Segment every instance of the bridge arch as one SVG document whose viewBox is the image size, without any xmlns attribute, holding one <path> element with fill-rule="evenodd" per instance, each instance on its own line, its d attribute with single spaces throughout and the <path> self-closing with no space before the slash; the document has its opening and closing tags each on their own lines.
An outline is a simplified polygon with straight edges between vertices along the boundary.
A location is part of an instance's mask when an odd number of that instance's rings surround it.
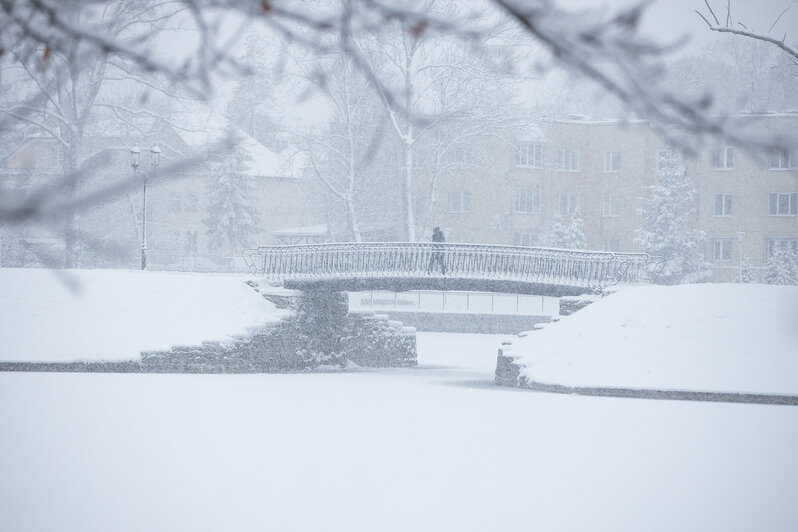
<svg viewBox="0 0 798 532">
<path fill-rule="evenodd" d="M 337 243 L 279 246 L 262 246 L 244 252 L 244 259 L 253 273 L 264 275 L 270 281 L 283 283 L 285 287 L 305 290 L 342 291 L 381 290 L 467 290 L 562 296 L 597 291 L 609 285 L 650 283 L 650 258 L 645 254 L 530 247 L 445 243 L 368 242 L 364 243 Z"/>
</svg>

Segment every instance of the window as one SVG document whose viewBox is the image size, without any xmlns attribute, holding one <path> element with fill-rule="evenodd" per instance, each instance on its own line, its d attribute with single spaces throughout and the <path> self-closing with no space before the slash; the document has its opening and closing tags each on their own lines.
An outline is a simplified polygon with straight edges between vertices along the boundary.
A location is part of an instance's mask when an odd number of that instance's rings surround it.
<svg viewBox="0 0 798 532">
<path fill-rule="evenodd" d="M 798 248 L 798 243 L 795 239 L 773 238 L 767 240 L 767 244 L 766 251 L 767 254 L 766 259 L 772 257 L 775 252 L 776 246 L 781 246 L 785 250 L 792 250 L 794 254 Z"/>
<path fill-rule="evenodd" d="M 606 251 L 616 252 L 620 251 L 620 240 L 617 238 L 605 238 L 603 245 L 603 250 Z"/>
<path fill-rule="evenodd" d="M 180 212 L 182 204 L 180 195 L 174 194 L 168 198 L 167 208 L 169 212 Z"/>
<path fill-rule="evenodd" d="M 728 194 L 715 194 L 714 215 L 717 216 L 730 216 L 732 212 L 732 196 Z"/>
<path fill-rule="evenodd" d="M 614 217 L 618 216 L 617 203 L 616 196 L 610 193 L 606 193 L 603 195 L 602 208 L 602 213 L 604 217 Z"/>
<path fill-rule="evenodd" d="M 537 239 L 534 234 L 528 233 L 516 232 L 514 235 L 514 245 L 519 246 L 532 246 L 536 244 Z"/>
<path fill-rule="evenodd" d="M 667 150 L 659 150 L 657 153 L 657 170 L 659 171 L 668 168 L 670 169 L 675 168 L 676 162 L 675 154 L 673 150 L 665 149 Z"/>
<path fill-rule="evenodd" d="M 447 194 L 447 208 L 448 212 L 470 212 L 471 208 L 470 203 L 470 192 L 466 191 L 454 191 Z"/>
<path fill-rule="evenodd" d="M 713 260 L 716 262 L 727 261 L 731 261 L 731 253 L 732 239 L 720 238 L 712 238 L 713 252 Z"/>
<path fill-rule="evenodd" d="M 785 169 L 798 168 L 798 154 L 785 151 L 778 151 L 771 154 L 770 165 L 770 169 Z"/>
<path fill-rule="evenodd" d="M 579 151 L 570 149 L 560 149 L 558 152 L 557 165 L 557 169 L 563 171 L 579 171 Z"/>
<path fill-rule="evenodd" d="M 733 157 L 734 153 L 732 147 L 722 147 L 714 150 L 713 155 L 713 165 L 715 169 L 731 169 L 734 165 Z"/>
<path fill-rule="evenodd" d="M 579 204 L 579 196 L 576 194 L 559 194 L 558 197 L 558 202 L 557 211 L 561 216 L 565 216 L 570 215 L 578 208 Z"/>
<path fill-rule="evenodd" d="M 538 186 L 533 188 L 515 188 L 515 195 L 514 212 L 521 213 L 539 213 L 540 209 L 540 190 Z"/>
<path fill-rule="evenodd" d="M 769 193 L 768 210 L 768 214 L 774 216 L 781 216 L 798 215 L 798 194 L 794 193 Z"/>
<path fill-rule="evenodd" d="M 619 172 L 621 168 L 621 153 L 618 151 L 609 151 L 604 153 L 604 172 Z"/>
<path fill-rule="evenodd" d="M 542 168 L 543 156 L 543 142 L 522 142 L 517 147 L 517 166 L 521 167 L 538 168 Z"/>
</svg>

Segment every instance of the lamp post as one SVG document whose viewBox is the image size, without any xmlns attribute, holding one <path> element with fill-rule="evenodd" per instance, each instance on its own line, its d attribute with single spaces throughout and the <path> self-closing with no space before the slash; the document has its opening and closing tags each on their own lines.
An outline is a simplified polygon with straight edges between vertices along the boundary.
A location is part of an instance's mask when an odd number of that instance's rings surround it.
<svg viewBox="0 0 798 532">
<path fill-rule="evenodd" d="M 146 205 L 146 193 L 147 177 L 145 172 L 143 175 L 143 197 L 142 220 L 142 234 L 141 257 L 141 269 L 145 271 L 147 262 L 146 255 L 146 234 L 146 220 L 147 216 Z M 130 162 L 135 177 L 140 162 L 141 154 L 141 150 L 136 143 L 130 150 L 131 161 Z"/>
</svg>

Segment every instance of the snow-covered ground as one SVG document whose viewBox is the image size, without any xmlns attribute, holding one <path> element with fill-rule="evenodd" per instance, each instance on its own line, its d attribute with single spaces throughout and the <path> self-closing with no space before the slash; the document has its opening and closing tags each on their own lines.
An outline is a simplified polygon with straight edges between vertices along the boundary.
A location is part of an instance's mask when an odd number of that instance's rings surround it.
<svg viewBox="0 0 798 532">
<path fill-rule="evenodd" d="M 0 530 L 5 531 L 313 531 L 570 530 L 627 531 L 790 531 L 798 529 L 798 459 L 798 411 L 797 407 L 589 397 L 540 393 L 494 386 L 493 381 L 497 349 L 507 336 L 419 333 L 419 368 L 326 373 L 239 375 L 0 373 Z M 162 329 L 159 338 L 168 344 L 197 341 L 199 336 L 227 334 L 275 314 L 267 305 L 251 292 L 235 277 L 125 272 L 86 272 L 82 303 L 71 301 L 55 279 L 31 284 L 22 272 L 2 271 L 2 345 L 15 345 L 19 359 L 41 359 L 43 340 L 30 334 L 14 314 L 25 315 L 61 357 L 75 356 L 71 342 L 104 339 L 106 348 L 127 341 L 138 350 L 143 329 L 131 309 L 161 313 L 149 324 Z M 695 341 L 704 346 L 718 331 L 743 344 L 754 322 L 718 328 L 732 312 L 730 300 L 721 300 Z M 563 331 L 562 344 L 583 341 L 569 324 L 593 313 L 605 316 L 615 303 L 630 295 L 617 294 L 533 336 Z M 650 332 L 652 345 L 666 339 L 642 306 L 624 313 L 632 344 Z M 761 297 L 746 300 L 769 321 L 780 320 L 773 306 L 795 292 L 763 292 L 767 287 L 752 287 Z M 654 290 L 648 301 L 656 303 L 673 330 L 688 325 L 684 317 L 672 317 Z M 179 311 L 208 316 L 205 331 L 195 330 L 194 322 L 170 318 Z M 648 356 L 649 370 L 663 372 L 681 358 Z M 233 314 L 224 292 L 242 286 L 243 309 Z M 736 365 L 739 371 L 755 371 L 755 364 L 774 365 L 764 348 L 753 365 Z M 612 360 L 605 343 L 591 345 L 594 356 Z M 125 286 L 126 304 L 102 302 Z M 162 279 L 158 293 L 143 279 Z M 213 298 L 195 294 L 205 286 Z M 84 332 L 70 336 L 70 326 Z"/>
<path fill-rule="evenodd" d="M 134 360 L 145 350 L 167 349 L 177 344 L 199 344 L 206 340 L 223 340 L 279 318 L 283 314 L 244 283 L 248 275 L 204 275 L 200 274 L 114 270 L 73 270 L 65 272 L 40 269 L 0 268 L 0 360 L 13 361 Z"/>
<path fill-rule="evenodd" d="M 507 352 L 524 367 L 523 374 L 533 381 L 570 386 L 590 386 L 784 394 L 798 394 L 798 287 L 784 286 L 723 284 L 701 284 L 666 287 L 645 287 L 623 290 L 547 327 L 516 340 Z"/>
<path fill-rule="evenodd" d="M 527 531 L 531 530 L 650 531 L 790 531 L 798 529 L 798 460 L 798 407 L 583 397 L 504 389 L 492 385 L 496 349 L 503 337 L 424 333 L 419 334 L 420 368 L 349 373 L 273 375 L 192 375 L 0 373 L 0 530 L 15 531 L 293 531 Z"/>
</svg>

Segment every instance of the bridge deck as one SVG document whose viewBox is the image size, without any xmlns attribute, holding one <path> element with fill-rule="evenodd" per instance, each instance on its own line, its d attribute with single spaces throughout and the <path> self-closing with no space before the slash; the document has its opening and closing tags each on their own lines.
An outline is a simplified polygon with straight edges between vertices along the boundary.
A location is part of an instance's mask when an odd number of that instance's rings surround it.
<svg viewBox="0 0 798 532">
<path fill-rule="evenodd" d="M 378 289 L 399 291 L 417 289 L 452 290 L 472 290 L 553 295 L 573 295 L 598 290 L 610 284 L 636 284 L 649 282 L 649 257 L 644 254 L 635 254 L 543 248 L 442 243 L 335 243 L 291 246 L 263 246 L 243 253 L 252 272 L 262 274 L 272 281 L 283 282 L 286 287 L 308 290 L 326 290 L 349 291 Z"/>
</svg>

